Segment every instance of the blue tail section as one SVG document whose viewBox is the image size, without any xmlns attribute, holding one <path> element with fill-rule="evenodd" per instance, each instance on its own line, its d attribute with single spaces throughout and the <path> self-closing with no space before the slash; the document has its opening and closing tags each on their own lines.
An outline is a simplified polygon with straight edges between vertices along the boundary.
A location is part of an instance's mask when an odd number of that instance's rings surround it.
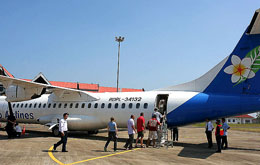
<svg viewBox="0 0 260 165">
<path fill-rule="evenodd" d="M 215 78 L 210 84 L 204 91 L 206 93 L 213 93 L 220 92 L 218 93 L 243 94 L 260 94 L 260 70 L 259 72 L 260 66 L 260 17 L 259 10 L 257 10 L 250 24 L 244 33 L 237 45 L 220 71 Z"/>
<path fill-rule="evenodd" d="M 199 78 L 190 82 L 182 84 L 161 89 L 157 90 L 178 91 L 189 91 L 209 93 L 214 93 L 237 94 L 260 94 L 260 37 L 260 9 L 255 12 L 254 17 L 231 54 L 212 69 L 208 72 Z"/>
<path fill-rule="evenodd" d="M 260 35 L 260 8 L 255 13 L 254 17 L 231 54 L 212 69 L 204 75 L 197 79 L 187 83 L 165 88 L 158 90 L 186 91 L 182 93 L 187 93 L 190 91 L 197 92 L 197 94 L 183 103 L 175 109 L 170 109 L 167 117 L 168 127 L 184 125 L 196 122 L 203 122 L 206 118 L 211 119 L 215 119 L 230 116 L 255 112 L 260 110 Z"/>
</svg>

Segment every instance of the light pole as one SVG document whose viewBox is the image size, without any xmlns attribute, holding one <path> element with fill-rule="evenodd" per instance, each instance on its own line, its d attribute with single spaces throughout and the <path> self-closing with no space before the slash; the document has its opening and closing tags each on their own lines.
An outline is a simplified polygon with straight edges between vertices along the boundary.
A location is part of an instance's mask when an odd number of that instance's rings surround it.
<svg viewBox="0 0 260 165">
<path fill-rule="evenodd" d="M 118 43 L 118 61 L 117 76 L 117 91 L 118 93 L 119 81 L 119 69 L 120 55 L 120 42 L 123 42 L 124 41 L 124 37 L 118 36 L 120 37 L 115 37 L 115 41 L 119 42 Z"/>
</svg>

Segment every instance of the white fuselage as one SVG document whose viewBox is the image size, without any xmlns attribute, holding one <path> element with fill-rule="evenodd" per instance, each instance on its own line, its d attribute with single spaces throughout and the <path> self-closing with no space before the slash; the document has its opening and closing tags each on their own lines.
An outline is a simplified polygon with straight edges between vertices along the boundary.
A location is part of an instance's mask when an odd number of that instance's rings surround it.
<svg viewBox="0 0 260 165">
<path fill-rule="evenodd" d="M 156 102 L 157 96 L 160 94 L 168 95 L 167 113 L 168 113 L 176 108 L 197 94 L 197 92 L 184 92 L 150 91 L 148 92 L 130 92 L 108 93 L 96 93 L 95 95 L 101 99 L 89 102 L 64 100 L 60 99 L 57 100 L 54 94 L 44 94 L 39 98 L 27 101 L 12 103 L 13 111 L 16 118 L 17 122 L 46 124 L 50 123 L 54 124 L 61 118 L 63 113 L 68 112 L 69 114 L 68 124 L 69 130 L 94 130 L 106 128 L 111 116 L 114 117 L 117 123 L 118 127 L 125 128 L 127 125 L 127 121 L 133 113 L 137 118 L 141 112 L 144 112 L 144 116 L 147 122 L 151 118 Z M 8 109 L 8 104 L 3 95 L 0 99 L 0 121 L 5 121 L 9 112 Z"/>
</svg>

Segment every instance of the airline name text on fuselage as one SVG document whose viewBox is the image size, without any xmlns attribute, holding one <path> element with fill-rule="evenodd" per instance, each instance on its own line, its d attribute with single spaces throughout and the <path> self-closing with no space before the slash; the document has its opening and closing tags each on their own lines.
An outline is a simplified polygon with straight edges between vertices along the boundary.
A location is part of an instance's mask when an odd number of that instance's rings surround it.
<svg viewBox="0 0 260 165">
<path fill-rule="evenodd" d="M 34 119 L 34 114 L 32 113 L 23 113 L 18 111 L 14 111 L 14 115 L 16 119 L 32 119 L 30 120 Z M 9 114 L 8 115 L 8 111 L 6 111 L 5 114 L 0 113 L 0 119 L 3 118 L 7 118 Z"/>
</svg>

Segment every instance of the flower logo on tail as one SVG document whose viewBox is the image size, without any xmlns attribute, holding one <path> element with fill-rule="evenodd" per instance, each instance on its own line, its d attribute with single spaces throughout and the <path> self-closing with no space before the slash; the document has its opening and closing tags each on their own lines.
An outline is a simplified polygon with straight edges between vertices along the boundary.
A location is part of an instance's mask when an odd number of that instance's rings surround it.
<svg viewBox="0 0 260 165">
<path fill-rule="evenodd" d="M 225 73 L 232 75 L 231 78 L 231 82 L 233 83 L 237 83 L 233 86 L 235 86 L 241 83 L 247 79 L 251 79 L 251 78 L 255 77 L 256 72 L 260 69 L 260 45 L 252 50 L 241 60 L 239 56 L 235 55 L 232 55 L 231 60 L 232 65 L 227 66 L 224 70 Z"/>
</svg>

